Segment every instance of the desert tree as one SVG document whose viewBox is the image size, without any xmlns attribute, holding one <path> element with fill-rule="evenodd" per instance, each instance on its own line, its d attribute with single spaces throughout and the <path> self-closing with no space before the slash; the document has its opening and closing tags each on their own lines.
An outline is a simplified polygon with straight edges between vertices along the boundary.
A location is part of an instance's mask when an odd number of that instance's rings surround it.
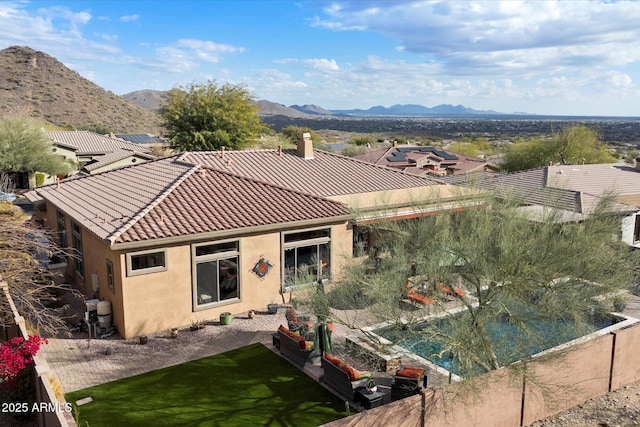
<svg viewBox="0 0 640 427">
<path fill-rule="evenodd" d="M 32 119 L 21 117 L 8 117 L 0 122 L 0 172 L 42 172 L 52 175 L 63 175 L 70 172 L 70 166 L 63 157 L 53 153 L 51 143 L 46 137 L 40 125 Z"/>
<path fill-rule="evenodd" d="M 584 125 L 577 125 L 563 129 L 561 132 L 556 132 L 550 137 L 540 137 L 519 140 L 505 149 L 504 160 L 501 165 L 503 170 L 507 172 L 530 169 L 547 165 L 551 163 L 570 164 L 589 164 L 614 162 L 615 158 L 608 151 L 606 145 L 601 142 L 598 133 L 594 130 Z"/>
<path fill-rule="evenodd" d="M 280 133 L 293 144 L 297 143 L 303 133 L 309 133 L 312 141 L 315 145 L 321 143 L 322 139 L 314 130 L 308 127 L 301 126 L 295 125 L 290 125 L 281 129 Z"/>
<path fill-rule="evenodd" d="M 54 245 L 55 239 L 31 221 L 27 220 L 19 209 L 7 202 L 0 202 L 0 281 L 7 282 L 9 291 L 18 311 L 27 321 L 29 326 L 45 336 L 51 336 L 67 330 L 65 315 L 66 306 L 60 302 L 59 297 L 63 292 L 77 293 L 57 284 L 54 275 L 47 267 L 47 261 L 55 256 L 66 257 L 66 253 Z M 1 324 L 12 323 L 12 318 L 0 317 Z M 11 313 L 8 306 L 2 306 L 2 313 Z M 5 299 L 0 299 L 0 304 L 6 304 Z"/>
<path fill-rule="evenodd" d="M 173 149 L 181 151 L 196 151 L 217 150 L 223 146 L 233 149 L 239 149 L 252 144 L 261 134 L 268 131 L 268 127 L 263 123 L 258 115 L 258 106 L 254 103 L 251 95 L 245 87 L 228 83 L 220 85 L 213 81 L 208 81 L 204 83 L 193 83 L 183 87 L 176 87 L 169 91 L 160 111 Z"/>
<path fill-rule="evenodd" d="M 542 349 L 558 337 L 539 329 L 535 325 L 571 325 L 571 332 L 581 333 L 592 320 L 598 319 L 611 309 L 614 296 L 632 285 L 632 271 L 636 254 L 617 239 L 611 238 L 620 234 L 620 217 L 610 212 L 606 199 L 587 220 L 575 223 L 563 223 L 561 213 L 551 208 L 534 221 L 523 214 L 518 201 L 488 196 L 481 207 L 386 224 L 373 232 L 377 235 L 377 248 L 369 257 L 356 260 L 335 281 L 328 295 L 329 304 L 336 309 L 331 314 L 353 327 L 361 320 L 353 316 L 368 316 L 367 321 L 391 324 L 391 339 L 396 343 L 393 330 L 404 330 L 403 339 L 409 336 L 421 338 L 423 342 L 438 342 L 437 348 L 415 348 L 425 358 L 450 358 L 463 376 L 472 376 L 511 364 L 525 345 L 535 342 Z M 426 308 L 410 310 L 406 304 L 408 277 L 425 286 L 425 293 L 434 299 L 433 307 L 449 312 L 454 306 L 460 311 L 446 329 L 436 321 L 414 328 L 426 315 Z M 497 321 L 522 331 L 519 337 L 495 330 Z M 451 292 L 457 288 L 466 291 L 464 295 Z"/>
</svg>

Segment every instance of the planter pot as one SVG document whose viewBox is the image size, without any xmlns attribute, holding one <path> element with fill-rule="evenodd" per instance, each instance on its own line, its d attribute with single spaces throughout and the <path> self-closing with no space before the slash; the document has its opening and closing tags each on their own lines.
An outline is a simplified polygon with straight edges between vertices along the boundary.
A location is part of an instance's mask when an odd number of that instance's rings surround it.
<svg viewBox="0 0 640 427">
<path fill-rule="evenodd" d="M 278 312 L 278 308 L 279 308 L 278 304 L 269 304 L 267 305 L 268 313 L 271 314 L 277 314 Z"/>
<path fill-rule="evenodd" d="M 231 313 L 224 312 L 226 313 L 220 313 L 220 324 L 224 325 L 228 325 L 231 324 L 233 317 Z"/>
<path fill-rule="evenodd" d="M 169 335 L 173 338 L 177 338 L 178 336 L 178 329 L 172 329 L 171 331 L 171 335 Z"/>
<path fill-rule="evenodd" d="M 148 340 L 148 337 L 146 336 L 140 336 L 139 339 L 139 343 L 145 345 L 143 344 L 147 344 Z"/>
<path fill-rule="evenodd" d="M 374 387 L 367 387 L 367 389 L 366 389 L 368 394 L 372 394 L 376 392 L 377 390 L 377 386 L 372 386 Z"/>
</svg>

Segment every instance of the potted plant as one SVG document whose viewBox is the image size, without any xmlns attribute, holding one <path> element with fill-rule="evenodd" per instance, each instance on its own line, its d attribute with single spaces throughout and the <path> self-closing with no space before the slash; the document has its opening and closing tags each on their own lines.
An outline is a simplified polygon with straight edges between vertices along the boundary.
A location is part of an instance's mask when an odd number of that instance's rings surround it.
<svg viewBox="0 0 640 427">
<path fill-rule="evenodd" d="M 229 312 L 224 312 L 219 315 L 220 320 L 220 324 L 223 325 L 230 325 L 233 317 L 231 313 Z"/>
<path fill-rule="evenodd" d="M 148 337 L 145 335 L 143 335 L 139 337 L 139 343 L 143 345 L 148 343 Z"/>
<path fill-rule="evenodd" d="M 278 313 L 278 309 L 279 307 L 277 303 L 270 303 L 268 304 L 267 305 L 268 313 L 271 314 L 276 314 Z"/>
<path fill-rule="evenodd" d="M 372 394 L 376 392 L 377 390 L 377 386 L 374 380 L 372 379 L 370 379 L 367 384 L 366 387 L 367 392 L 370 394 Z"/>
<path fill-rule="evenodd" d="M 200 329 L 203 329 L 204 327 L 203 321 L 199 320 L 193 320 L 190 326 L 190 330 L 192 331 L 196 331 Z"/>
</svg>

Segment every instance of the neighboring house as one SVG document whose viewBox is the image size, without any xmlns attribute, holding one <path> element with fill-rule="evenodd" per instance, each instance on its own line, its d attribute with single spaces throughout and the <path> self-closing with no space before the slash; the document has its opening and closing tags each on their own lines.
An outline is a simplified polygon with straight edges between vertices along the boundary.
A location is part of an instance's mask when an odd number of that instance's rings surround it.
<svg viewBox="0 0 640 427">
<path fill-rule="evenodd" d="M 54 151 L 77 164 L 81 167 L 93 161 L 99 161 L 102 156 L 110 154 L 120 150 L 128 150 L 132 152 L 150 154 L 151 150 L 149 147 L 143 146 L 126 141 L 88 131 L 44 131 L 47 138 L 51 140 L 54 146 Z"/>
<path fill-rule="evenodd" d="M 94 173 L 139 162 L 144 162 L 155 158 L 151 154 L 151 148 L 120 139 L 112 138 L 88 131 L 44 131 L 45 136 L 51 141 L 51 152 L 62 157 L 72 166 L 71 176 L 82 170 L 86 173 Z M 23 172 L 11 174 L 12 181 L 17 189 L 29 189 L 39 186 L 54 183 L 58 177 L 38 172 L 31 173 Z M 100 166 L 84 167 L 98 162 Z"/>
<path fill-rule="evenodd" d="M 640 168 L 624 164 L 589 164 L 587 165 L 557 165 L 506 174 L 482 173 L 445 177 L 443 181 L 451 184 L 495 191 L 498 195 L 503 194 L 522 198 L 522 209 L 533 221 L 550 212 L 549 208 L 553 209 L 558 221 L 567 222 L 582 221 L 590 216 L 604 197 L 610 200 L 609 210 L 621 217 L 621 240 L 632 246 L 640 248 Z"/>
<path fill-rule="evenodd" d="M 349 259 L 360 254 L 354 249 L 365 242 L 367 223 L 434 214 L 443 209 L 459 209 L 480 203 L 469 190 L 464 197 L 460 189 L 428 179 L 369 164 L 335 154 L 313 150 L 310 139 L 303 139 L 296 150 L 193 152 L 88 176 L 79 176 L 26 193 L 48 228 L 57 231 L 61 246 L 70 248 L 68 277 L 83 286 L 87 293 L 112 302 L 114 323 L 125 338 L 185 325 L 196 319 L 216 319 L 223 312 L 241 313 L 279 301 L 315 279 L 336 277 Z"/>
<path fill-rule="evenodd" d="M 166 148 L 170 146 L 170 141 L 167 139 L 156 135 L 146 134 L 111 134 L 110 137 L 114 138 L 118 138 L 138 145 L 145 146 L 150 148 L 157 147 Z"/>
<path fill-rule="evenodd" d="M 356 156 L 354 158 L 379 165 L 398 169 L 416 175 L 442 176 L 480 171 L 497 171 L 499 166 L 482 159 L 429 146 L 411 146 L 405 145 L 399 146 L 394 143 L 393 147 L 374 150 L 362 155 Z"/>
</svg>

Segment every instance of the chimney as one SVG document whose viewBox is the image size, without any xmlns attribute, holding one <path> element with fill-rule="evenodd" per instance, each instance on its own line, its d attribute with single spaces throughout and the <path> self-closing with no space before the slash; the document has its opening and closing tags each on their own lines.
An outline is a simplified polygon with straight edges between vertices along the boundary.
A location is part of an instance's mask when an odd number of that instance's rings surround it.
<svg viewBox="0 0 640 427">
<path fill-rule="evenodd" d="M 313 150 L 313 146 L 310 133 L 303 133 L 298 141 L 297 146 L 297 153 L 302 156 L 305 160 L 314 158 Z"/>
</svg>

